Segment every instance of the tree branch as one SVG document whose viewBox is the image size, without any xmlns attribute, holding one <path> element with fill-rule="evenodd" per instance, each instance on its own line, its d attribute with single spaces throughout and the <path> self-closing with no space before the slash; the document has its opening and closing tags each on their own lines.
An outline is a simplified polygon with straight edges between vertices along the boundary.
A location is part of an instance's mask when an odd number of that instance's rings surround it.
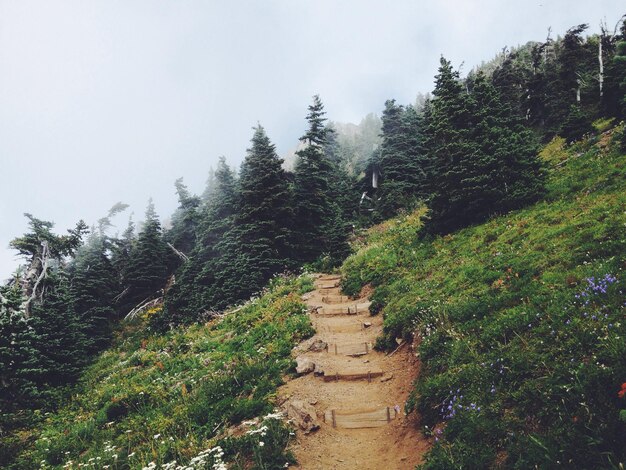
<svg viewBox="0 0 626 470">
<path fill-rule="evenodd" d="M 189 261 L 189 257 L 185 254 L 179 250 L 175 248 L 172 244 L 168 242 L 167 245 L 172 249 L 175 254 L 185 262 Z"/>
</svg>

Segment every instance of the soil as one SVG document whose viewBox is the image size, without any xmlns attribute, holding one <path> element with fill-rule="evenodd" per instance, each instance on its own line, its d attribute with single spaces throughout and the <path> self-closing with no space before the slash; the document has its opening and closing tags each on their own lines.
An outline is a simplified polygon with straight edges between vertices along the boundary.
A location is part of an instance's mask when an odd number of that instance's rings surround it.
<svg viewBox="0 0 626 470">
<path fill-rule="evenodd" d="M 366 309 L 369 291 L 362 292 L 363 297 L 356 299 L 340 299 L 343 303 L 336 303 L 340 294 L 340 287 L 328 288 L 329 284 L 339 283 L 339 276 L 317 275 L 316 290 L 303 297 L 311 311 L 311 318 L 317 335 L 295 349 L 295 354 L 311 359 L 327 375 L 334 373 L 365 373 L 360 380 L 324 381 L 324 377 L 309 373 L 288 382 L 279 389 L 281 400 L 296 399 L 314 405 L 321 429 L 308 434 L 297 431 L 296 442 L 291 449 L 299 463 L 295 468 L 308 470 L 327 469 L 400 470 L 412 469 L 421 462 L 431 443 L 419 430 L 419 418 L 413 414 L 405 416 L 404 405 L 419 371 L 419 362 L 409 344 L 404 344 L 390 355 L 371 349 L 382 330 L 382 316 L 371 316 Z M 382 421 L 365 423 L 377 426 L 353 429 L 343 428 L 341 419 L 346 419 L 345 414 L 373 412 L 383 417 Z M 358 315 L 323 315 L 323 311 L 333 311 L 337 307 L 353 307 L 359 305 Z M 328 343 L 328 351 L 308 352 L 307 347 L 316 338 Z M 385 375 L 368 380 L 367 371 L 381 371 Z M 337 410 L 336 428 L 332 423 L 330 410 Z M 388 406 L 391 411 L 389 422 L 385 417 Z M 323 298 L 335 301 L 331 304 L 324 303 Z M 370 327 L 363 327 L 364 322 L 371 323 Z M 348 353 L 363 354 L 349 357 Z"/>
</svg>

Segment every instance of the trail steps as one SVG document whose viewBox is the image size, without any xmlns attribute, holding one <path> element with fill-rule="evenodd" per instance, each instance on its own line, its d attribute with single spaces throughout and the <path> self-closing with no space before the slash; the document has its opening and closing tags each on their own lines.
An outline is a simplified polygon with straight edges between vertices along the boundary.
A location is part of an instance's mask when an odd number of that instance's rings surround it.
<svg viewBox="0 0 626 470">
<path fill-rule="evenodd" d="M 369 309 L 371 303 L 367 296 L 352 298 L 343 295 L 340 288 L 341 278 L 336 275 L 316 275 L 315 290 L 304 296 L 316 335 L 297 349 L 298 359 L 309 360 L 315 364 L 314 370 L 282 386 L 279 393 L 287 401 L 296 401 L 313 404 L 320 429 L 299 438 L 293 449 L 301 469 L 311 470 L 324 469 L 396 470 L 412 468 L 421 461 L 421 448 L 428 448 L 428 442 L 403 413 L 410 386 L 417 373 L 417 359 L 406 349 L 390 357 L 373 349 L 376 338 L 382 333 L 382 316 L 370 316 Z M 309 348 L 314 343 L 326 346 L 321 348 Z"/>
</svg>

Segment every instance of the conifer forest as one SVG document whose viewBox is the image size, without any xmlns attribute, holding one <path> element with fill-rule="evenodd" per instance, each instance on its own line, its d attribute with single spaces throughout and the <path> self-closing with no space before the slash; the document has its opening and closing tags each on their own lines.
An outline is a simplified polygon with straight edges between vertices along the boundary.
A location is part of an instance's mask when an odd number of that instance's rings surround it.
<svg viewBox="0 0 626 470">
<path fill-rule="evenodd" d="M 239 168 L 218 157 L 206 177 L 206 188 L 196 195 L 181 177 L 170 187 L 149 190 L 176 193 L 177 208 L 171 215 L 159 213 L 151 198 L 142 216 L 130 215 L 129 204 L 117 202 L 94 222 L 77 213 L 75 226 L 61 227 L 24 207 L 27 229 L 9 242 L 11 250 L 21 260 L 9 278 L 0 284 L 0 469 L 111 469 L 419 468 L 428 469 L 620 469 L 626 464 L 626 16 L 603 21 L 598 33 L 588 23 L 549 33 L 545 39 L 499 50 L 493 43 L 492 58 L 468 70 L 439 55 L 438 69 L 430 71 L 434 88 L 402 104 L 391 96 L 357 125 L 338 122 L 325 107 L 323 92 L 300 104 L 299 142 L 291 155 L 280 154 L 270 132 L 259 122 L 251 130 Z M 387 357 L 399 368 L 417 367 L 408 380 L 399 372 L 373 379 L 368 368 L 365 384 L 383 381 L 387 395 L 406 390 L 406 400 L 386 410 L 389 433 L 412 433 L 397 450 L 380 453 L 380 462 L 352 462 L 339 451 L 317 446 L 312 436 L 338 433 L 333 439 L 348 449 L 352 430 L 341 430 L 340 413 L 323 409 L 329 371 L 302 373 L 299 352 L 304 345 L 322 344 L 330 356 L 332 341 L 320 336 L 321 311 L 331 311 L 332 302 L 367 311 L 360 329 L 381 327 L 365 350 L 367 356 L 352 355 L 351 365 Z M 305 433 L 292 413 L 300 379 L 319 380 L 320 400 L 302 399 L 318 425 Z M 340 452 L 332 465 L 316 458 L 329 452 Z"/>
</svg>

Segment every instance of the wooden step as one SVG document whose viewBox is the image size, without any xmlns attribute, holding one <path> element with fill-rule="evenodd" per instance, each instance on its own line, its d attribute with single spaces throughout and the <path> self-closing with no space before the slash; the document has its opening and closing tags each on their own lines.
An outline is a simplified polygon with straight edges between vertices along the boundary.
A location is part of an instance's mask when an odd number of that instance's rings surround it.
<svg viewBox="0 0 626 470">
<path fill-rule="evenodd" d="M 332 294 L 339 295 L 340 293 L 340 289 L 339 287 L 336 287 L 332 288 L 325 288 L 319 289 L 319 293 L 323 296 L 330 295 L 334 295 Z"/>
<path fill-rule="evenodd" d="M 343 344 L 328 344 L 327 348 L 327 352 L 337 355 L 339 354 L 349 356 L 356 357 L 369 354 L 372 349 L 372 344 L 367 342 L 359 342 L 361 343 Z"/>
<path fill-rule="evenodd" d="M 316 328 L 319 332 L 330 333 L 357 333 L 361 332 L 366 329 L 363 322 L 356 322 L 349 324 L 342 324 L 338 325 L 328 324 L 317 325 Z"/>
<path fill-rule="evenodd" d="M 331 425 L 336 428 L 346 428 L 351 429 L 380 427 L 386 425 L 396 418 L 398 413 L 394 407 L 385 407 L 383 408 L 368 410 L 358 410 L 352 411 L 331 409 L 325 412 L 323 418 L 324 422 Z"/>
<path fill-rule="evenodd" d="M 327 382 L 345 380 L 366 380 L 370 383 L 372 379 L 385 375 L 383 371 L 379 369 L 372 369 L 370 370 L 355 370 L 333 371 L 324 371 L 323 380 Z"/>
<path fill-rule="evenodd" d="M 323 275 L 317 278 L 318 281 L 337 281 L 341 280 L 341 275 L 337 275 Z"/>
<path fill-rule="evenodd" d="M 347 296 L 339 295 L 333 295 L 331 294 L 326 296 L 322 297 L 322 302 L 329 304 L 333 304 L 344 303 L 350 302 L 351 299 Z"/>
<path fill-rule="evenodd" d="M 320 283 L 316 285 L 317 288 L 322 290 L 325 289 L 330 289 L 339 288 L 340 284 L 338 281 L 336 282 L 330 282 Z"/>
<path fill-rule="evenodd" d="M 317 310 L 318 315 L 326 315 L 330 316 L 335 315 L 357 315 L 361 313 L 369 313 L 369 307 L 371 304 L 371 302 L 364 302 L 364 303 L 338 307 L 326 306 L 322 308 Z"/>
</svg>

